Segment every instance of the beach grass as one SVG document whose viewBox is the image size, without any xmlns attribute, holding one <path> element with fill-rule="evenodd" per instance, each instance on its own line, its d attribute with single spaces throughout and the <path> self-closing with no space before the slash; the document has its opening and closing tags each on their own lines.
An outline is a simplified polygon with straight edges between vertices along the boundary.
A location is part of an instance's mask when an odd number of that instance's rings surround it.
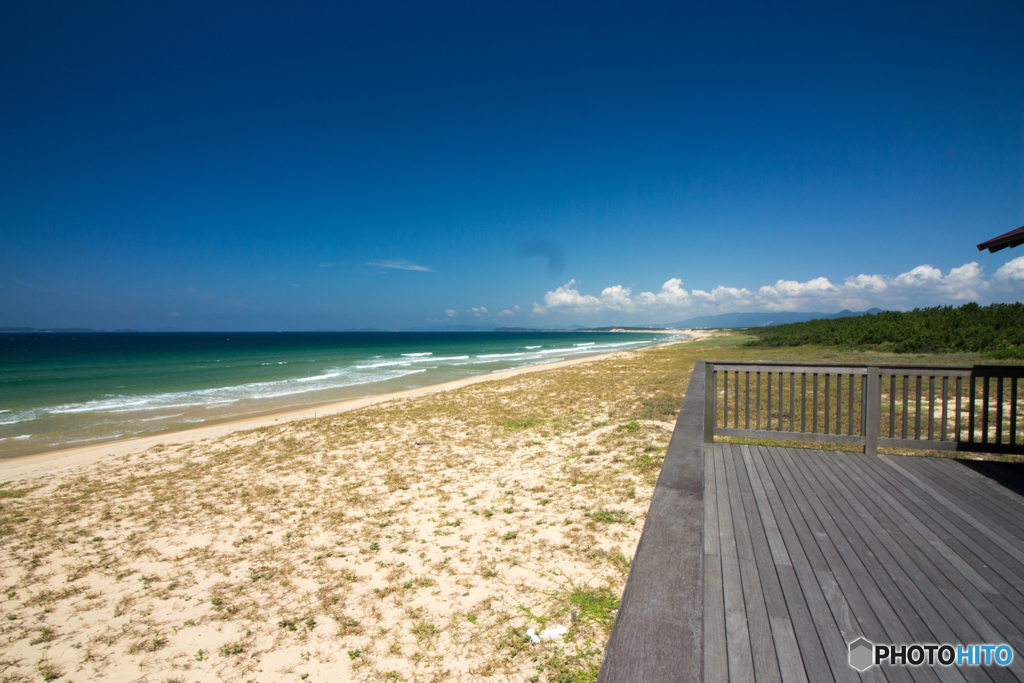
<svg viewBox="0 0 1024 683">
<path fill-rule="evenodd" d="M 949 362 L 949 358 L 858 353 L 808 347 L 793 349 L 748 348 L 743 334 L 722 334 L 711 339 L 620 353 L 606 359 L 466 387 L 320 418 L 291 421 L 219 438 L 161 446 L 53 475 L 0 485 L 0 680 L 154 680 L 457 681 L 462 680 L 594 681 L 679 408 L 695 359 Z M 534 642 L 527 631 L 566 627 L 566 635 Z"/>
</svg>

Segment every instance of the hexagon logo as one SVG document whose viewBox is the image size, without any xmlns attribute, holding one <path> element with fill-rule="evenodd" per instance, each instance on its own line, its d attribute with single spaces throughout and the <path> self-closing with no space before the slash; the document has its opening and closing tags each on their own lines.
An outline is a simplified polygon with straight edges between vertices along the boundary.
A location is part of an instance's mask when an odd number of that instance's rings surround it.
<svg viewBox="0 0 1024 683">
<path fill-rule="evenodd" d="M 874 648 L 872 643 L 861 637 L 849 644 L 849 662 L 851 666 L 859 671 L 864 671 L 873 665 L 873 660 Z"/>
</svg>

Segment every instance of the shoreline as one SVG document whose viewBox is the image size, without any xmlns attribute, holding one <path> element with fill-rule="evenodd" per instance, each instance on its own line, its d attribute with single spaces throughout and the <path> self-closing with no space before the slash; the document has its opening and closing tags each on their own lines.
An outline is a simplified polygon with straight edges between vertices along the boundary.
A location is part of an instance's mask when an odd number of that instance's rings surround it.
<svg viewBox="0 0 1024 683">
<path fill-rule="evenodd" d="M 222 438 L 235 432 L 251 430 L 299 420 L 348 412 L 392 400 L 415 398 L 489 381 L 499 380 L 523 374 L 557 369 L 594 361 L 606 360 L 619 354 L 636 352 L 644 349 L 634 349 L 548 363 L 544 363 L 498 372 L 487 373 L 410 389 L 310 406 L 299 409 L 292 408 L 186 429 L 121 440 L 110 441 L 19 456 L 0 460 L 0 482 L 17 481 L 53 474 L 93 463 L 103 458 L 121 456 L 143 451 L 157 445 L 178 445 L 188 442 Z M 700 330 L 666 330 L 662 332 L 688 335 L 687 339 L 651 345 L 643 348 L 655 348 L 700 340 L 714 335 L 714 331 Z"/>
</svg>

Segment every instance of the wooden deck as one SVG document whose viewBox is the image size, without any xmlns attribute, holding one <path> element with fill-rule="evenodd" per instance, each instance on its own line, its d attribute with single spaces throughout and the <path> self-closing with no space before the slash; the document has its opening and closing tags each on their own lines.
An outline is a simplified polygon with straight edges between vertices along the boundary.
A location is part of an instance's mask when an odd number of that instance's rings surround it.
<svg viewBox="0 0 1024 683">
<path fill-rule="evenodd" d="M 725 681 L 1024 681 L 1024 465 L 1016 464 L 714 443 L 717 420 L 714 400 L 705 402 L 705 389 L 717 396 L 710 362 L 696 362 L 651 503 L 601 667 L 597 683 L 695 683 Z M 849 643 L 861 637 L 879 645 L 942 644 L 954 645 L 1009 644 L 1015 651 L 1012 666 L 873 666 L 861 673 L 849 665 Z"/>
<path fill-rule="evenodd" d="M 913 680 L 1024 681 L 1024 471 L 1019 464 L 975 463 L 944 459 L 709 443 L 704 448 L 704 486 L 703 677 L 705 681 L 800 681 Z M 848 665 L 848 643 L 862 636 L 875 643 L 1009 643 L 1016 654 L 1011 667 L 874 667 L 861 674 Z"/>
</svg>

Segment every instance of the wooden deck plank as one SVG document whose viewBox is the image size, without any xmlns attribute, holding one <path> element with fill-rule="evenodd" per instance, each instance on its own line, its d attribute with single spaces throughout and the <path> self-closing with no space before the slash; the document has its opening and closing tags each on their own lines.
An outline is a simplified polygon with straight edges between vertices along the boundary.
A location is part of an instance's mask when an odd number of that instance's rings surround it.
<svg viewBox="0 0 1024 683">
<path fill-rule="evenodd" d="M 806 468 L 799 466 L 785 449 L 772 448 L 777 466 L 788 471 L 795 485 L 793 496 L 831 569 L 836 582 L 835 590 L 839 591 L 850 605 L 851 613 L 847 618 L 851 623 L 843 637 L 849 642 L 862 635 L 873 642 L 908 642 L 910 632 L 901 620 L 883 591 L 875 582 L 882 570 L 871 566 L 872 559 L 870 555 L 862 559 L 845 538 L 839 526 L 846 520 L 833 518 L 834 511 L 830 511 L 821 498 L 820 485 L 809 477 Z M 939 680 L 929 671 L 887 666 L 883 672 L 889 680 Z"/>
<path fill-rule="evenodd" d="M 924 573 L 925 577 L 986 642 L 1009 642 L 1016 650 L 1024 645 L 1024 638 L 1019 627 L 1004 615 L 988 597 L 984 594 L 910 525 L 904 524 L 904 519 L 897 510 L 879 500 L 872 486 L 851 480 L 856 489 L 851 488 L 849 495 L 862 501 L 873 519 L 884 527 L 892 540 L 893 546 L 901 549 Z M 1015 662 L 1011 669 L 1017 676 L 1024 676 L 1024 664 Z M 1018 616 L 1017 624 L 1024 624 L 1024 620 Z"/>
<path fill-rule="evenodd" d="M 1009 591 L 1007 595 L 1022 594 L 1020 586 L 1024 586 L 1024 564 L 984 533 L 978 533 L 977 525 L 952 512 L 949 507 L 911 480 L 894 475 L 895 468 L 885 459 L 889 456 L 879 456 L 875 458 L 861 461 L 878 473 L 874 480 L 880 485 L 895 493 L 901 500 L 912 503 L 915 509 L 912 514 L 915 518 L 926 522 L 933 521 L 932 528 L 948 543 L 951 538 L 965 549 L 956 551 L 966 558 L 972 554 L 982 561 L 971 561 L 971 565 L 980 571 L 984 569 L 992 569 L 982 575 L 1001 592 Z"/>
<path fill-rule="evenodd" d="M 1024 464 L 973 460 L 937 458 L 935 466 L 943 470 L 956 472 L 958 476 L 969 478 L 989 488 L 996 493 L 998 497 L 1020 513 L 1024 513 Z"/>
<path fill-rule="evenodd" d="M 755 446 L 747 449 L 750 458 L 748 469 L 752 468 L 756 475 L 751 474 L 751 479 L 760 482 L 764 495 L 763 503 L 769 507 L 775 525 L 765 528 L 777 534 L 773 551 L 773 559 L 792 619 L 795 634 L 805 670 L 811 682 L 834 680 L 831 660 L 825 651 L 826 644 L 822 641 L 817 622 L 830 612 L 823 593 L 814 590 L 816 579 L 807 565 L 797 537 L 776 487 L 767 470 L 760 448 Z M 801 577 L 809 582 L 806 591 L 801 585 Z M 859 680 L 846 675 L 838 680 Z M 776 556 L 775 549 L 780 543 L 783 549 Z"/>
<path fill-rule="evenodd" d="M 887 528 L 878 517 L 879 512 L 871 509 L 857 493 L 857 484 L 864 485 L 866 481 L 856 480 L 856 476 L 844 478 L 838 475 L 838 469 L 849 454 L 833 458 L 826 466 L 816 466 L 816 475 L 825 487 L 832 505 L 843 512 L 845 519 L 843 532 L 861 554 L 870 554 L 891 579 L 887 596 L 901 601 L 900 617 L 910 630 L 910 640 L 921 641 L 931 638 L 939 642 L 947 642 L 958 635 L 957 626 L 968 636 L 974 636 L 961 618 L 942 598 L 924 574 L 921 568 L 906 556 L 904 545 L 895 543 Z M 898 596 L 891 592 L 893 585 L 901 592 Z M 940 676 L 949 675 L 949 671 L 937 670 Z"/>
<path fill-rule="evenodd" d="M 747 469 L 748 451 L 746 446 L 733 446 L 732 451 L 737 479 L 739 486 L 758 570 L 775 647 L 781 678 L 784 682 L 804 683 L 808 680 L 802 664 L 789 609 L 781 586 L 765 528 L 766 522 L 762 516 Z M 774 525 L 774 518 L 769 522 Z M 768 515 L 772 517 L 769 508 Z"/>
<path fill-rule="evenodd" d="M 976 558 L 970 561 L 971 566 L 978 570 L 999 592 L 1019 593 L 1018 585 L 1024 585 L 1024 577 L 1018 573 L 1024 570 L 1019 562 L 961 518 L 951 512 L 947 507 L 911 482 L 894 475 L 892 468 L 883 460 L 887 456 L 858 460 L 875 473 L 874 481 L 908 506 L 911 519 L 924 522 L 963 558 Z"/>
<path fill-rule="evenodd" d="M 998 618 L 997 612 L 990 603 L 981 602 L 976 605 L 969 598 L 938 571 L 934 564 L 926 558 L 921 560 L 920 565 L 927 575 L 924 580 L 928 581 L 929 596 L 936 608 L 940 608 L 939 601 L 949 603 L 949 607 L 942 610 L 945 614 L 954 614 L 952 619 L 947 616 L 947 620 L 957 633 L 961 642 L 969 642 L 970 632 L 955 623 L 957 617 L 961 618 L 982 642 L 1006 642 L 1008 636 L 1014 636 L 1015 628 L 1010 632 L 1002 632 L 999 628 L 995 627 L 981 609 L 984 609 Z M 997 666 L 963 669 L 965 676 L 969 677 L 977 671 L 984 671 L 992 680 L 1011 681 L 1024 674 L 1024 669 L 1016 662 L 1012 670 Z M 899 536 L 894 535 L 894 543 L 900 554 L 908 554 L 916 548 L 908 539 L 905 543 L 900 543 Z M 864 462 L 873 462 L 877 459 L 855 454 L 853 460 Z M 899 528 L 904 519 L 898 517 L 892 519 L 895 528 Z M 930 548 L 925 544 L 920 548 L 926 556 Z M 898 457 L 901 463 L 914 458 Z M 885 515 L 879 514 L 873 521 L 879 521 Z M 935 560 L 941 564 L 943 559 L 936 556 Z M 879 474 L 884 476 L 885 472 L 880 470 Z M 1019 636 L 1012 638 L 1019 642 Z"/>
<path fill-rule="evenodd" d="M 759 574 L 745 508 L 743 503 L 732 445 L 716 445 L 716 456 L 721 457 L 725 467 L 737 552 L 741 574 L 743 594 L 755 680 L 770 683 L 781 683 L 781 679 L 774 640 L 765 602 L 765 591 Z"/>
<path fill-rule="evenodd" d="M 989 489 L 995 498 L 1001 501 L 1008 507 L 1020 513 L 1024 513 L 1024 497 L 1021 493 L 1021 489 L 1024 484 L 1024 467 L 1019 463 L 1011 463 L 945 458 L 928 458 L 935 461 L 931 466 L 941 471 L 954 473 L 955 477 L 974 482 L 979 486 Z"/>
<path fill-rule="evenodd" d="M 718 515 L 717 485 L 713 460 L 715 446 L 708 444 L 705 448 L 704 536 L 705 551 L 704 560 L 705 576 L 704 599 L 704 682 L 709 683 L 725 682 L 729 680 L 724 600 L 722 580 L 722 569 Z"/>
<path fill-rule="evenodd" d="M 724 484 L 717 489 L 718 513 L 727 640 L 728 667 L 730 680 L 754 681 L 753 656 L 751 650 L 734 528 L 729 500 L 724 463 L 716 446 L 714 462 L 716 481 Z"/>
<path fill-rule="evenodd" d="M 969 511 L 955 501 L 947 497 L 905 468 L 899 460 L 883 455 L 878 458 L 898 472 L 944 506 L 947 510 L 993 542 L 1008 555 L 1016 560 L 1018 564 L 1024 567 L 1024 549 L 1016 545 L 1012 537 L 1008 538 L 999 533 L 999 529 L 988 526 Z"/>
<path fill-rule="evenodd" d="M 784 648 L 798 652 L 807 680 L 855 680 L 861 677 L 844 661 L 847 635 L 861 632 L 873 642 L 1009 642 L 1016 652 L 1024 651 L 1024 602 L 1006 599 L 1005 588 L 1019 594 L 998 571 L 1011 568 L 1010 579 L 1024 569 L 1012 553 L 1021 546 L 995 528 L 1011 520 L 1014 499 L 973 471 L 966 494 L 953 487 L 955 470 L 931 471 L 927 462 L 893 456 L 893 464 L 861 454 L 719 444 L 715 445 L 715 495 L 722 500 L 715 507 L 720 525 L 726 503 L 733 533 L 720 535 L 721 554 L 733 543 L 748 624 L 745 636 L 754 669 L 754 680 L 733 670 L 734 679 L 763 681 L 763 663 L 756 652 L 758 638 L 768 647 L 770 632 L 781 677 L 786 681 Z M 1024 657 L 1017 665 L 1009 667 L 873 667 L 862 680 L 1024 681 Z M 786 622 L 785 630 L 772 620 L 778 612 Z M 779 634 L 793 633 L 787 645 Z M 750 594 L 755 585 L 762 595 Z"/>
<path fill-rule="evenodd" d="M 810 477 L 805 464 L 795 462 L 794 458 L 784 449 L 775 449 L 779 455 L 779 467 L 790 467 L 796 481 L 800 482 L 802 488 L 796 495 L 802 496 L 813 517 L 811 527 L 827 559 L 843 580 L 844 592 L 854 603 L 858 614 L 863 616 L 866 622 L 864 636 L 879 642 L 885 637 L 894 642 L 909 635 L 909 631 L 896 614 L 876 581 L 876 577 L 882 576 L 880 565 L 872 564 L 873 556 L 863 552 L 863 548 L 854 548 L 844 532 L 849 530 L 850 522 L 820 489 L 820 484 Z M 854 544 L 860 539 L 853 538 Z"/>
<path fill-rule="evenodd" d="M 915 544 L 926 552 L 936 553 L 944 561 L 945 566 L 933 557 L 932 561 L 939 567 L 947 567 L 945 574 L 962 578 L 961 584 L 966 584 L 989 600 L 1002 598 L 1004 594 L 991 584 L 970 562 L 978 562 L 979 558 L 971 553 L 964 557 L 946 543 L 911 509 L 913 502 L 900 500 L 872 479 L 875 485 L 862 488 L 864 499 L 871 500 L 876 507 L 887 510 L 887 517 L 891 520 L 901 520 L 895 526 L 904 534 L 913 539 Z M 840 470 L 847 468 L 860 472 L 869 479 L 869 461 L 865 463 L 865 458 L 854 457 L 840 465 Z M 1010 617 L 1019 623 L 1024 623 L 1024 613 L 1015 608 Z M 1001 603 L 1008 602 L 1003 598 Z"/>
<path fill-rule="evenodd" d="M 1024 499 L 998 483 L 973 471 L 959 462 L 951 459 L 928 458 L 929 462 L 922 462 L 917 467 L 917 471 L 925 474 L 929 480 L 942 486 L 942 491 L 947 495 L 957 496 L 959 504 L 969 508 L 976 513 L 993 521 L 1018 546 L 1024 545 L 1024 529 L 1021 524 L 1021 520 L 1024 516 Z M 917 459 L 906 458 L 907 462 Z"/>
<path fill-rule="evenodd" d="M 774 488 L 771 481 L 762 481 L 749 446 L 742 445 L 740 451 L 765 535 L 778 583 L 779 590 L 789 617 L 796 657 L 788 645 L 781 645 L 777 647 L 783 681 L 799 681 L 804 680 L 819 681 L 830 675 L 828 664 L 803 593 L 793 567 L 793 561 L 787 551 L 766 490 Z M 768 617 L 775 621 L 780 611 L 776 613 L 769 607 Z M 776 637 L 776 643 L 788 643 L 787 636 Z"/>
<path fill-rule="evenodd" d="M 1003 524 L 1012 520 L 1022 512 L 1019 506 L 1014 506 L 1007 500 L 999 495 L 997 489 L 990 484 L 986 485 L 978 479 L 978 475 L 959 465 L 952 459 L 907 457 L 900 460 L 904 466 L 961 504 L 969 506 L 975 513 L 998 520 Z M 947 462 L 937 462 L 943 459 Z"/>
<path fill-rule="evenodd" d="M 983 486 L 969 475 L 969 470 L 952 462 L 953 468 L 943 468 L 939 462 L 934 462 L 940 459 L 908 457 L 900 460 L 902 465 L 962 507 L 969 508 L 972 514 L 991 528 L 997 528 L 1003 536 L 1018 544 L 1024 543 L 1024 529 L 1018 528 L 1024 509 L 1015 509 L 1000 498 L 992 486 Z"/>
<path fill-rule="evenodd" d="M 1007 594 L 994 588 L 962 557 L 949 558 L 944 552 L 941 559 L 930 556 L 930 560 L 957 588 L 962 593 L 966 595 L 978 593 L 978 597 L 971 601 L 984 600 L 984 604 L 989 605 L 995 601 L 1007 607 L 1008 624 L 1024 625 L 1024 603 L 1019 607 L 1014 604 L 1015 600 L 1007 600 Z M 909 525 L 900 523 L 898 527 L 900 532 L 905 533 L 914 539 L 919 534 L 918 525 Z M 895 519 L 904 520 L 909 512 L 904 508 L 892 513 Z M 933 547 L 924 548 L 925 554 L 930 554 L 936 544 L 929 544 Z M 865 495 L 875 494 L 874 490 L 866 490 Z M 936 465 L 940 464 L 941 458 L 931 461 Z M 952 562 L 955 566 L 950 566 L 950 559 L 957 560 Z M 972 555 L 970 559 L 977 561 L 977 557 Z M 891 507 L 891 503 L 885 503 L 885 507 Z"/>
<path fill-rule="evenodd" d="M 1006 490 L 1008 495 L 1012 493 L 1020 497 L 1024 505 L 1024 463 L 1012 463 L 985 461 L 958 461 L 962 466 L 981 476 L 996 482 Z"/>
<path fill-rule="evenodd" d="M 866 457 L 852 458 L 841 466 L 848 467 L 857 467 L 866 472 L 874 472 L 878 475 L 871 479 L 875 488 L 869 489 L 869 495 L 875 495 L 896 511 L 896 515 L 906 528 L 911 528 L 919 534 L 982 593 L 990 596 L 994 603 L 1006 617 L 1015 623 L 1023 623 L 1019 606 L 1024 605 L 1024 599 L 1017 587 L 1009 582 L 1006 577 L 1011 576 L 1010 570 L 991 554 L 971 536 L 947 522 L 940 516 L 938 509 L 926 505 L 926 501 L 913 491 L 899 486 L 885 476 L 889 474 L 884 465 L 876 458 Z"/>
<path fill-rule="evenodd" d="M 828 468 L 832 463 L 822 462 L 820 456 L 802 457 L 786 449 L 780 449 L 780 454 L 788 458 L 790 466 L 798 469 L 805 483 L 806 495 L 821 523 L 821 532 L 839 556 L 835 561 L 846 563 L 856 586 L 844 589 L 848 596 L 862 592 L 867 605 L 850 600 L 856 609 L 855 615 L 865 627 L 865 631 L 884 632 L 884 636 L 874 638 L 866 633 L 867 638 L 875 642 L 908 642 L 916 629 L 928 628 L 927 622 L 911 610 L 911 601 L 900 591 L 893 601 L 894 591 L 899 591 L 899 582 L 887 572 L 877 556 L 869 551 L 864 541 L 855 530 L 858 521 L 850 509 L 836 503 L 830 483 L 823 482 L 816 468 Z M 936 680 L 935 671 L 920 669 L 909 669 L 909 675 L 916 680 Z M 907 676 L 907 669 L 885 667 L 886 676 Z M 939 679 L 949 679 L 944 671 Z M 874 628 L 867 628 L 870 623 L 877 624 Z M 963 680 L 958 675 L 952 680 Z"/>
<path fill-rule="evenodd" d="M 819 482 L 817 488 L 820 495 L 828 496 L 826 504 L 842 512 L 845 518 L 839 521 L 842 533 L 860 556 L 873 556 L 878 565 L 888 574 L 892 582 L 880 581 L 887 588 L 885 597 L 900 605 L 897 612 L 911 633 L 891 642 L 976 642 L 977 635 L 963 617 L 935 585 L 929 581 L 923 570 L 907 556 L 904 546 L 894 541 L 880 522 L 877 510 L 869 510 L 861 498 L 852 487 L 865 482 L 842 481 L 835 470 L 848 455 L 828 454 L 822 452 L 819 457 L 803 458 L 805 464 L 814 470 Z M 989 674 L 977 670 L 960 672 L 951 669 L 922 667 L 918 671 L 928 670 L 944 679 L 962 679 L 961 674 L 969 680 L 982 681 L 990 680 Z"/>
<path fill-rule="evenodd" d="M 797 575 L 800 587 L 808 604 L 811 608 L 812 617 L 833 676 L 837 681 L 862 679 L 849 665 L 847 645 L 837 618 L 842 619 L 849 609 L 841 595 L 831 590 L 834 580 L 828 567 L 790 494 L 790 489 L 775 466 L 771 456 L 771 449 L 759 447 L 758 451 L 767 476 L 771 478 L 779 495 L 786 521 L 779 524 L 784 530 L 787 550 L 794 559 L 793 568 Z M 879 680 L 883 677 L 876 667 L 865 672 L 870 679 Z M 776 511 L 776 519 L 780 519 L 780 513 Z"/>
</svg>

